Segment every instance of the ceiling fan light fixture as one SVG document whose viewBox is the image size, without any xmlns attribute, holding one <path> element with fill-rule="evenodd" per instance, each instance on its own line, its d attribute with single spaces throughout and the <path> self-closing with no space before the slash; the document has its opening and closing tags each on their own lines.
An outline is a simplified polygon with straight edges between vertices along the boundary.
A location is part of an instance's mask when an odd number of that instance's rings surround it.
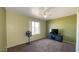
<svg viewBox="0 0 79 59">
<path fill-rule="evenodd" d="M 43 15 L 45 19 L 46 17 L 47 19 L 47 15 Z"/>
<path fill-rule="evenodd" d="M 40 12 L 41 16 L 44 16 L 42 17 L 47 18 L 49 14 L 50 10 L 50 8 L 46 7 L 40 7 Z"/>
</svg>

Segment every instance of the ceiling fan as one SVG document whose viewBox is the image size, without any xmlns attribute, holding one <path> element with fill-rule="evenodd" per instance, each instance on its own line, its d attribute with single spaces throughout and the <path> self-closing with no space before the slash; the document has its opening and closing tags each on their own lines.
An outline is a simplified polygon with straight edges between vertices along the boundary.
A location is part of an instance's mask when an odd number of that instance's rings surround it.
<svg viewBox="0 0 79 59">
<path fill-rule="evenodd" d="M 39 14 L 45 18 L 46 18 L 51 15 L 51 9 L 53 8 L 49 7 L 40 7 L 39 10 Z"/>
</svg>

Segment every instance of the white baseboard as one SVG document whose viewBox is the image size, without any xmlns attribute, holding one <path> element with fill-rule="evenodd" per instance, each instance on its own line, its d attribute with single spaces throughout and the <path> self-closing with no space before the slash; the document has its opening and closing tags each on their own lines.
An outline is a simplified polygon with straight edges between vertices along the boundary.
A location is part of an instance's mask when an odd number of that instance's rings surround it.
<svg viewBox="0 0 79 59">
<path fill-rule="evenodd" d="M 75 43 L 67 41 L 64 41 L 64 43 L 66 43 L 75 44 Z"/>
</svg>

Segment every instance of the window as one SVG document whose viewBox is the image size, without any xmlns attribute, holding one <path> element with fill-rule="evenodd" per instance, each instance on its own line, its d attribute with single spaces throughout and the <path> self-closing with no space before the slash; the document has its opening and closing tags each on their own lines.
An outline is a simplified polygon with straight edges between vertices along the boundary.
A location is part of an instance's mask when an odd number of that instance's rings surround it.
<svg viewBox="0 0 79 59">
<path fill-rule="evenodd" d="M 39 34 L 40 34 L 40 23 L 35 21 L 32 21 L 32 35 Z"/>
</svg>

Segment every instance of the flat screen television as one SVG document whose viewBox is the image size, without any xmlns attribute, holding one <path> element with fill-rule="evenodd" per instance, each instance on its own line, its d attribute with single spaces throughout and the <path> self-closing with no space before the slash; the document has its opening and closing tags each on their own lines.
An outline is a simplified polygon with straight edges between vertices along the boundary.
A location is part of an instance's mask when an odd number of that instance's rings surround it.
<svg viewBox="0 0 79 59">
<path fill-rule="evenodd" d="M 58 35 L 58 29 L 51 29 L 51 32 L 54 34 Z"/>
</svg>

